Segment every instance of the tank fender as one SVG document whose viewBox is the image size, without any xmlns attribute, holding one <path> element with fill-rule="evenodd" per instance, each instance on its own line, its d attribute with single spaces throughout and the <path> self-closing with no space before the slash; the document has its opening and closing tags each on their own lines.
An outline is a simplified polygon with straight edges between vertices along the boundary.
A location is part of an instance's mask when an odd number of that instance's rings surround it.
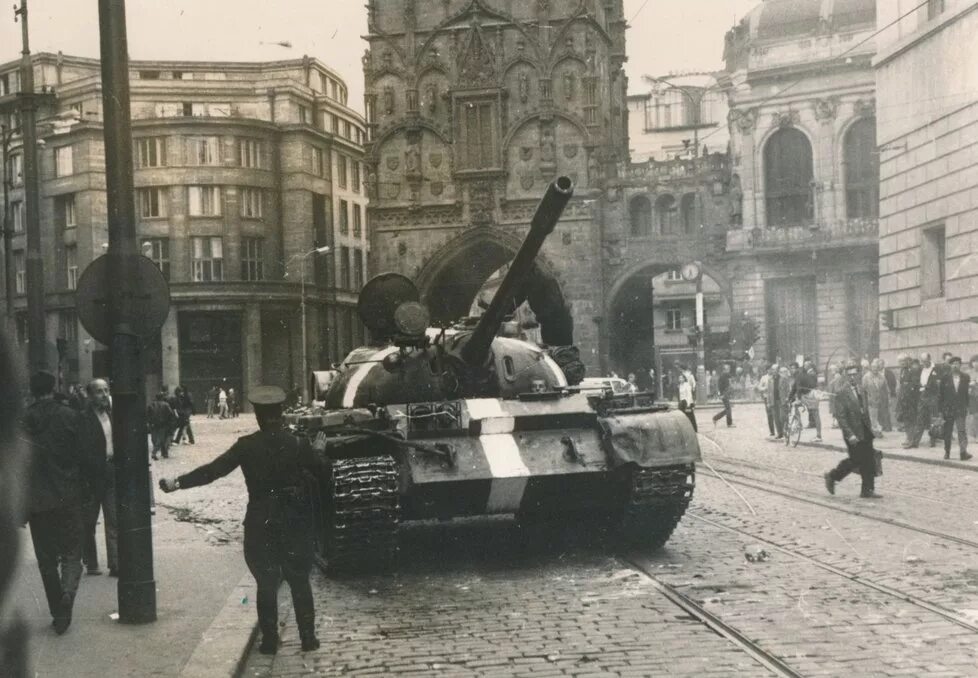
<svg viewBox="0 0 978 678">
<path fill-rule="evenodd" d="M 699 462 L 702 458 L 697 436 L 685 414 L 676 409 L 662 412 L 610 414 L 606 417 L 597 417 L 603 445 L 608 456 L 610 466 L 614 468 L 631 462 L 643 468 L 651 468 Z"/>
</svg>

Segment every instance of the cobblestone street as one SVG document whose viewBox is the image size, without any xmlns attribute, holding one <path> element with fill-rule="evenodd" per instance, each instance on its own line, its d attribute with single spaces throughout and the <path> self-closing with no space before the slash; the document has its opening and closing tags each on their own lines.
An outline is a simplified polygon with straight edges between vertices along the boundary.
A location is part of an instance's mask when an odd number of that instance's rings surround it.
<svg viewBox="0 0 978 678">
<path fill-rule="evenodd" d="M 390 575 L 331 580 L 316 574 L 317 614 L 323 649 L 300 654 L 286 589 L 282 593 L 283 647 L 275 659 L 251 653 L 245 676 L 343 675 L 622 676 L 775 675 L 978 676 L 978 504 L 974 499 L 978 473 L 956 467 L 888 459 L 878 488 L 885 498 L 872 503 L 858 499 L 858 481 L 843 482 L 834 498 L 825 492 L 820 475 L 842 457 L 835 449 L 804 446 L 790 448 L 767 441 L 759 405 L 738 407 L 738 428 L 707 430 L 700 436 L 705 458 L 692 507 L 665 549 L 655 555 L 620 552 L 597 536 L 571 527 L 528 539 L 507 519 L 412 525 L 403 530 L 400 569 Z M 704 617 L 675 603 L 676 596 L 703 611 Z M 826 443 L 840 434 L 828 429 Z"/>
</svg>

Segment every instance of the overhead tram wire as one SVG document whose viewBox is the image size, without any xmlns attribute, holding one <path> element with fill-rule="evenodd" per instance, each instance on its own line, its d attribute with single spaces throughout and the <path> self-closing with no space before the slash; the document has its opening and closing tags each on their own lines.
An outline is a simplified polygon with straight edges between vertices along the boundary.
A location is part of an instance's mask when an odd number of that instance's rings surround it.
<svg viewBox="0 0 978 678">
<path fill-rule="evenodd" d="M 885 31 L 929 4 L 929 0 L 924 0 L 883 27 L 878 29 L 873 33 L 840 54 L 835 59 L 842 59 L 860 47 L 881 34 Z M 752 107 L 756 107 L 782 97 L 786 91 L 791 89 L 805 81 L 808 78 L 799 78 L 778 91 L 777 93 L 770 95 L 752 103 Z M 724 127 L 720 126 L 700 139 L 699 142 L 702 143 L 714 135 L 720 132 Z M 744 116 L 733 110 L 734 118 L 731 122 Z"/>
</svg>

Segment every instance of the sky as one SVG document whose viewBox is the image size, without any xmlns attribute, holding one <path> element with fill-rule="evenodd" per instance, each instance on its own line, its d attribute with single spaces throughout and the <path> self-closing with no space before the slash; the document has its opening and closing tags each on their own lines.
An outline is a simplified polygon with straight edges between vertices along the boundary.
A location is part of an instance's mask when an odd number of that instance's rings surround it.
<svg viewBox="0 0 978 678">
<path fill-rule="evenodd" d="M 360 39 L 366 31 L 365 0 L 213 0 L 128 0 L 126 4 L 130 58 L 135 59 L 165 59 L 255 61 L 296 58 L 306 54 L 318 58 L 343 76 L 349 86 L 351 107 L 362 111 L 362 87 L 361 57 L 367 44 Z M 725 32 L 760 0 L 625 0 L 625 12 L 631 26 L 627 36 L 627 73 L 634 93 L 644 89 L 641 74 L 663 75 L 672 72 L 720 69 Z M 98 57 L 97 0 L 29 0 L 29 20 L 32 51 L 62 52 L 79 56 Z M 14 23 L 10 1 L 0 12 L 0 63 L 19 58 L 21 25 Z M 268 43 L 288 41 L 291 48 Z"/>
</svg>

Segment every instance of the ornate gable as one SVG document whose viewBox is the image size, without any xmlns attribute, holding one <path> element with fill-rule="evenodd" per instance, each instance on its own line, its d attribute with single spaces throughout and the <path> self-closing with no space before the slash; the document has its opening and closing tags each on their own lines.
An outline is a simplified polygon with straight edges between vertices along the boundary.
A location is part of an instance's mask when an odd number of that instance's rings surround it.
<svg viewBox="0 0 978 678">
<path fill-rule="evenodd" d="M 459 84 L 463 87 L 490 87 L 497 85 L 496 61 L 494 53 L 489 43 L 485 38 L 480 24 L 477 18 L 473 17 L 464 47 L 459 58 Z"/>
</svg>

